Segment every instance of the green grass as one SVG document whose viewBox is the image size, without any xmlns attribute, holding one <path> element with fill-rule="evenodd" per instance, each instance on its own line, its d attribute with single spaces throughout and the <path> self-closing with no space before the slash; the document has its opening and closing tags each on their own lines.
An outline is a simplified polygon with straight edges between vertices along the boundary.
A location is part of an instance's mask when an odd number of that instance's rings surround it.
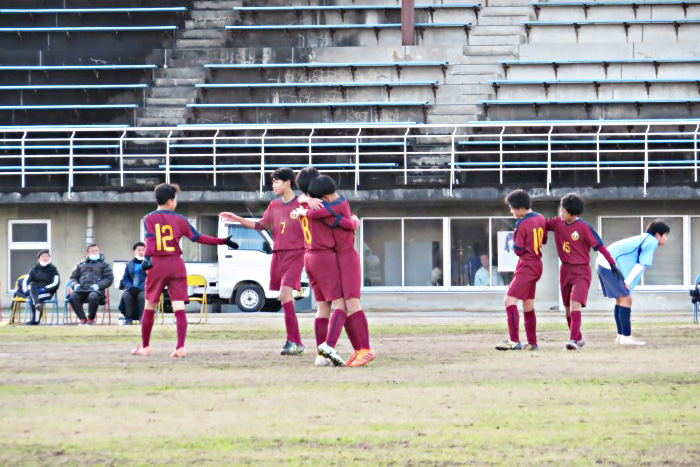
<svg viewBox="0 0 700 467">
<path fill-rule="evenodd" d="M 492 345 L 503 337 L 503 325 L 426 325 L 408 324 L 372 326 L 373 342 L 379 358 L 365 369 L 314 368 L 312 355 L 294 359 L 276 355 L 282 336 L 279 324 L 190 326 L 187 359 L 174 361 L 167 357 L 174 340 L 173 326 L 155 327 L 152 358 L 131 357 L 128 351 L 139 330 L 115 326 L 84 329 L 75 327 L 0 328 L 0 465 L 305 465 L 506 465 L 698 465 L 700 461 L 700 352 L 699 327 L 658 321 L 634 326 L 649 345 L 635 351 L 614 346 L 609 325 L 586 325 L 588 344 L 581 353 L 561 352 L 565 334 L 562 325 L 540 326 L 540 353 L 495 352 Z M 311 327 L 304 322 L 303 333 L 310 344 Z M 348 354 L 345 341 L 339 349 Z"/>
</svg>

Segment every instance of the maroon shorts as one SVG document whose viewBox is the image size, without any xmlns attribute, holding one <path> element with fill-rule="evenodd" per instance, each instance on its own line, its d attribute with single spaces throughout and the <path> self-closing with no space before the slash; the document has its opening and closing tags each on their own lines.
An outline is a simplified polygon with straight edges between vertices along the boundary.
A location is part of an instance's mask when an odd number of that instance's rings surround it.
<svg viewBox="0 0 700 467">
<path fill-rule="evenodd" d="M 301 290 L 301 276 L 304 265 L 304 261 L 305 249 L 296 249 L 294 250 L 281 250 L 273 252 L 270 271 L 270 290 L 275 291 L 279 291 L 283 285 L 296 290 Z"/>
<path fill-rule="evenodd" d="M 329 249 L 324 250 L 309 250 L 305 256 L 305 267 L 309 282 L 317 302 L 331 302 L 343 296 L 343 292 L 337 259 L 334 251 Z"/>
<path fill-rule="evenodd" d="M 581 303 L 584 308 L 586 305 L 587 297 L 591 282 L 591 269 L 588 264 L 582 265 L 562 264 L 560 271 L 560 286 L 562 299 L 566 308 L 570 307 L 570 302 L 575 301 Z"/>
<path fill-rule="evenodd" d="M 354 248 L 337 251 L 336 256 L 340 272 L 343 295 L 344 299 L 360 299 L 361 280 L 360 257 Z"/>
<path fill-rule="evenodd" d="M 519 261 L 516 267 L 513 279 L 508 287 L 507 295 L 522 300 L 535 299 L 536 285 L 542 274 L 542 261 L 525 262 Z"/>
<path fill-rule="evenodd" d="M 180 256 L 176 255 L 169 256 L 152 256 L 153 268 L 147 271 L 145 286 L 145 299 L 151 302 L 158 303 L 164 288 L 167 286 L 169 295 L 171 301 L 184 301 L 188 299 L 187 278 L 187 274 L 184 262 Z"/>
</svg>

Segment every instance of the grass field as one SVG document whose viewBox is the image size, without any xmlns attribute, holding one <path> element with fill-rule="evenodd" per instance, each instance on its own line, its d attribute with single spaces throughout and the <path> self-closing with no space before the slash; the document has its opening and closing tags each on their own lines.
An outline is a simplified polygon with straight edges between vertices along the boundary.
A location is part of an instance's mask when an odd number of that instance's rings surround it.
<svg viewBox="0 0 700 467">
<path fill-rule="evenodd" d="M 151 358 L 132 357 L 128 352 L 138 340 L 139 327 L 0 327 L 0 465 L 222 465 L 241 464 L 412 465 L 503 464 L 552 465 L 700 465 L 700 326 L 650 320 L 635 325 L 636 334 L 650 345 L 639 350 L 615 347 L 613 325 L 600 323 L 585 326 L 588 345 L 579 353 L 562 352 L 565 324 L 542 324 L 539 353 L 494 351 L 492 346 L 504 337 L 505 324 L 381 324 L 372 326 L 373 344 L 379 358 L 365 369 L 314 368 L 312 354 L 297 358 L 277 355 L 283 337 L 281 315 L 265 320 L 190 327 L 187 358 L 173 361 L 167 357 L 174 345 L 174 326 L 156 326 L 152 343 L 154 354 Z M 312 343 L 311 320 L 307 316 L 301 321 L 308 345 Z M 338 349 L 347 355 L 348 344 L 344 339 Z"/>
</svg>

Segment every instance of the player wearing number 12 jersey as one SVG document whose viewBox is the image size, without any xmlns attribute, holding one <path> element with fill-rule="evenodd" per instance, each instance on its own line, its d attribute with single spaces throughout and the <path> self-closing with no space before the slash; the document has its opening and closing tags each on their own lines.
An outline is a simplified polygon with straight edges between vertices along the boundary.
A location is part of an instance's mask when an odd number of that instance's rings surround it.
<svg viewBox="0 0 700 467">
<path fill-rule="evenodd" d="M 300 206 L 298 199 L 293 189 L 294 173 L 290 168 L 278 168 L 271 175 L 273 192 L 281 198 L 273 200 L 268 206 L 262 218 L 258 221 L 244 218 L 229 212 L 220 212 L 219 217 L 225 220 L 238 222 L 246 227 L 258 230 L 271 230 L 274 242 L 272 260 L 270 270 L 270 291 L 280 291 L 280 301 L 283 306 L 286 331 L 286 341 L 281 351 L 281 355 L 302 355 L 305 349 L 301 339 L 298 322 L 295 310 L 293 294 L 294 290 L 301 290 L 301 277 L 304 264 L 304 243 L 301 225 L 298 220 L 290 218 L 290 213 Z"/>
<path fill-rule="evenodd" d="M 187 282 L 187 273 L 181 256 L 182 252 L 179 245 L 180 239 L 184 236 L 197 243 L 213 245 L 226 245 L 235 249 L 239 246 L 229 238 L 219 238 L 202 235 L 190 225 L 186 218 L 173 212 L 177 205 L 177 196 L 180 191 L 177 185 L 164 183 L 157 186 L 153 192 L 159 209 L 148 214 L 144 220 L 146 243 L 145 257 L 141 268 L 148 271 L 145 284 L 145 305 L 142 320 L 142 344 L 133 350 L 131 354 L 146 356 L 150 355 L 150 338 L 154 320 L 155 310 L 163 290 L 167 285 L 175 316 L 177 332 L 177 346 L 171 357 L 184 357 L 186 353 L 184 348 L 187 326 L 184 304 L 188 297 Z"/>
<path fill-rule="evenodd" d="M 519 259 L 504 302 L 506 309 L 510 338 L 502 343 L 496 346 L 496 350 L 538 350 L 536 331 L 536 317 L 534 309 L 534 301 L 537 282 L 542 274 L 542 247 L 547 241 L 546 219 L 542 215 L 532 211 L 531 207 L 532 203 L 530 195 L 525 190 L 515 190 L 508 195 L 505 200 L 509 207 L 512 214 L 518 219 L 515 224 L 514 237 L 514 250 Z M 520 342 L 519 335 L 519 316 L 517 304 L 520 299 L 523 303 L 524 321 L 528 343 L 523 347 Z"/>
</svg>

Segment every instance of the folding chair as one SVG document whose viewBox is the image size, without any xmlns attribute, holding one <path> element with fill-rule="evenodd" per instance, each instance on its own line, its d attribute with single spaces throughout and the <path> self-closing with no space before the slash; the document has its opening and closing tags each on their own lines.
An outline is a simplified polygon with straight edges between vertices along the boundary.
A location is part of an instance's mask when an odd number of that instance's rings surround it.
<svg viewBox="0 0 700 467">
<path fill-rule="evenodd" d="M 201 306 L 199 316 L 199 321 L 192 324 L 206 324 L 208 320 L 208 306 L 206 289 L 207 291 L 207 283 L 206 278 L 200 275 L 187 275 L 188 297 L 188 302 L 200 302 Z M 194 288 L 203 288 L 201 297 L 194 296 Z"/>
<path fill-rule="evenodd" d="M 690 294 L 692 298 L 693 308 L 693 322 L 700 325 L 699 321 L 698 314 L 700 306 L 700 275 L 697 275 L 695 282 L 695 288 L 691 289 Z"/>
<path fill-rule="evenodd" d="M 105 315 L 106 312 L 108 316 L 108 325 L 111 325 L 111 309 L 110 298 L 109 289 L 108 287 L 105 291 L 105 303 L 102 310 L 101 324 L 104 325 Z"/>
<path fill-rule="evenodd" d="M 41 323 L 46 324 L 54 325 L 53 324 L 60 325 L 60 315 L 58 299 L 57 293 L 54 293 L 52 299 L 42 302 L 46 306 L 47 305 L 52 305 L 51 316 L 51 320 L 47 323 L 48 311 L 46 307 L 44 308 L 44 312 L 41 318 Z M 27 304 L 25 312 L 25 316 L 28 312 L 31 315 L 34 305 L 33 301 L 29 295 L 27 298 Z"/>
<path fill-rule="evenodd" d="M 70 306 L 69 297 L 71 292 L 71 288 L 69 283 L 66 284 L 64 302 L 64 306 L 63 319 L 62 324 L 77 324 L 77 317 L 74 316 L 74 312 Z"/>
<path fill-rule="evenodd" d="M 11 310 L 9 319 L 8 324 L 17 324 L 18 320 L 23 321 L 19 314 L 23 305 L 24 305 L 24 318 L 26 318 L 27 310 L 27 304 L 28 300 L 27 296 L 23 294 L 17 295 L 19 288 L 20 283 L 26 279 L 27 273 L 18 277 L 15 283 L 15 288 L 11 291 L 13 292 L 13 296 L 11 304 Z"/>
</svg>

